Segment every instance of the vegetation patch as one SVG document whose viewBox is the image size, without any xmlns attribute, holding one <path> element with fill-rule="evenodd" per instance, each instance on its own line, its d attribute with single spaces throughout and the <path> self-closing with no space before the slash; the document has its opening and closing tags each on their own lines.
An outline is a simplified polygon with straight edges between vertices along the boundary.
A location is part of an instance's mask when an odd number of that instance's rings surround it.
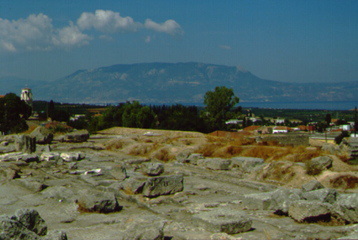
<svg viewBox="0 0 358 240">
<path fill-rule="evenodd" d="M 358 187 L 358 178 L 357 176 L 349 175 L 343 175 L 339 176 L 330 180 L 330 182 L 334 188 L 350 189 L 354 189 L 354 188 Z"/>
</svg>

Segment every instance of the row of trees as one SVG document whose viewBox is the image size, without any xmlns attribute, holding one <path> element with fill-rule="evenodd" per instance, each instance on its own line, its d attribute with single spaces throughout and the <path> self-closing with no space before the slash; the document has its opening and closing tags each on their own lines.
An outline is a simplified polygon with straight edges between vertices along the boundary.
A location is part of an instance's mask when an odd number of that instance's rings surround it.
<svg viewBox="0 0 358 240">
<path fill-rule="evenodd" d="M 170 106 L 145 106 L 136 101 L 132 102 L 122 103 L 116 106 L 110 106 L 99 116 L 92 116 L 88 113 L 85 118 L 79 119 L 75 121 L 69 121 L 70 114 L 68 110 L 57 105 L 52 101 L 46 103 L 46 110 L 40 112 L 40 118 L 45 119 L 50 118 L 57 121 L 66 121 L 71 126 L 78 128 L 86 128 L 92 132 L 116 126 L 139 128 L 153 128 L 173 130 L 183 130 L 207 132 L 220 129 L 226 129 L 225 120 L 237 116 L 240 109 L 234 106 L 240 101 L 234 94 L 232 89 L 224 87 L 216 87 L 213 91 L 209 91 L 205 94 L 204 99 L 205 108 L 203 109 L 196 106 L 184 106 L 179 104 Z M 32 109 L 14 93 L 9 93 L 4 98 L 0 98 L 0 131 L 4 133 L 14 133 L 27 130 L 26 120 L 31 115 Z M 40 103 L 44 106 L 44 101 Z"/>
<path fill-rule="evenodd" d="M 145 106 L 136 101 L 132 102 L 122 103 L 116 106 L 110 106 L 99 116 L 87 116 L 87 119 L 81 119 L 68 123 L 75 128 L 87 128 L 92 132 L 116 126 L 140 128 L 152 128 L 172 130 L 180 130 L 208 132 L 220 129 L 222 130 L 226 129 L 225 120 L 235 117 L 239 113 L 240 108 L 235 107 L 240 99 L 234 95 L 233 90 L 225 87 L 216 87 L 213 91 L 209 91 L 205 94 L 204 99 L 205 108 L 203 109 L 196 106 L 185 106 L 178 104 L 170 106 Z"/>
</svg>

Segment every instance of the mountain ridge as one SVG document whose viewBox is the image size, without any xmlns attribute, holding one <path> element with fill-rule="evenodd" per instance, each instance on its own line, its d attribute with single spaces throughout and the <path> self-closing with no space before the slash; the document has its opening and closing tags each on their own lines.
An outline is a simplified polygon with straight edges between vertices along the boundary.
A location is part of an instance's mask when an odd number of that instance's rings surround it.
<svg viewBox="0 0 358 240">
<path fill-rule="evenodd" d="M 32 88 L 36 99 L 76 103 L 116 103 L 134 100 L 138 100 L 142 103 L 161 104 L 188 104 L 202 104 L 204 95 L 207 91 L 212 90 L 217 86 L 225 86 L 234 89 L 235 94 L 239 97 L 241 102 L 284 102 L 313 101 L 358 101 L 358 82 L 322 83 L 293 83 L 262 79 L 248 71 L 239 69 L 239 67 L 195 62 L 180 62 L 176 63 L 154 62 L 152 63 L 118 64 L 85 70 L 78 70 L 64 77 L 50 82 L 25 80 L 28 82 L 28 87 Z M 0 85 L 3 89 L 4 78 L 0 78 Z M 10 83 L 15 86 L 19 87 L 20 83 Z"/>
</svg>

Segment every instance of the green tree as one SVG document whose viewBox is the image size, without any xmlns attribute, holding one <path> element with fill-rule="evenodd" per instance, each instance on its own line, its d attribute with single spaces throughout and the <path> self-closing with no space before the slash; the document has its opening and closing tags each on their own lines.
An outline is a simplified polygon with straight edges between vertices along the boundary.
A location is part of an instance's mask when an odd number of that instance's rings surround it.
<svg viewBox="0 0 358 240">
<path fill-rule="evenodd" d="M 233 89 L 223 86 L 219 86 L 221 87 L 216 87 L 214 91 L 209 91 L 205 93 L 204 100 L 204 104 L 206 105 L 205 109 L 202 113 L 203 118 L 205 119 L 208 125 L 209 129 L 213 130 L 218 129 L 225 129 L 225 120 L 232 118 L 237 114 L 238 109 L 239 108 L 235 109 L 235 105 L 239 102 L 239 98 L 234 95 Z"/>
<path fill-rule="evenodd" d="M 144 106 L 140 105 L 138 101 L 132 101 L 134 102 L 130 103 L 129 102 L 124 105 L 124 110 L 122 116 L 122 121 L 123 127 L 145 128 L 152 128 L 154 125 L 155 121 L 155 117 L 154 113 L 148 106 Z"/>
<path fill-rule="evenodd" d="M 0 99 L 0 131 L 6 133 L 10 132 L 13 133 L 19 132 L 27 130 L 28 127 L 26 123 L 26 119 L 31 115 L 32 110 L 30 106 L 20 99 L 15 93 L 9 93 L 4 96 L 6 97 Z"/>
</svg>

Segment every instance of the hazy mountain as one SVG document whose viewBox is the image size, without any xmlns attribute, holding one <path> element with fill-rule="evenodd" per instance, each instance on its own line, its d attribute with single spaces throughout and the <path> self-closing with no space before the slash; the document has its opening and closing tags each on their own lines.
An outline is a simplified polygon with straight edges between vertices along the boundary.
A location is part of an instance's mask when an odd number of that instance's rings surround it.
<svg viewBox="0 0 358 240">
<path fill-rule="evenodd" d="M 66 77 L 50 82 L 41 82 L 27 83 L 32 88 L 35 98 L 41 100 L 51 100 L 62 102 L 93 103 L 116 103 L 131 100 L 137 100 L 142 103 L 164 104 L 183 103 L 202 104 L 205 92 L 212 90 L 217 86 L 226 86 L 234 89 L 241 102 L 271 102 L 320 101 L 358 101 L 358 82 L 330 83 L 288 83 L 262 79 L 247 71 L 241 70 L 239 68 L 219 65 L 188 62 L 190 63 L 157 63 L 123 64 L 88 70 L 80 70 Z"/>
</svg>

